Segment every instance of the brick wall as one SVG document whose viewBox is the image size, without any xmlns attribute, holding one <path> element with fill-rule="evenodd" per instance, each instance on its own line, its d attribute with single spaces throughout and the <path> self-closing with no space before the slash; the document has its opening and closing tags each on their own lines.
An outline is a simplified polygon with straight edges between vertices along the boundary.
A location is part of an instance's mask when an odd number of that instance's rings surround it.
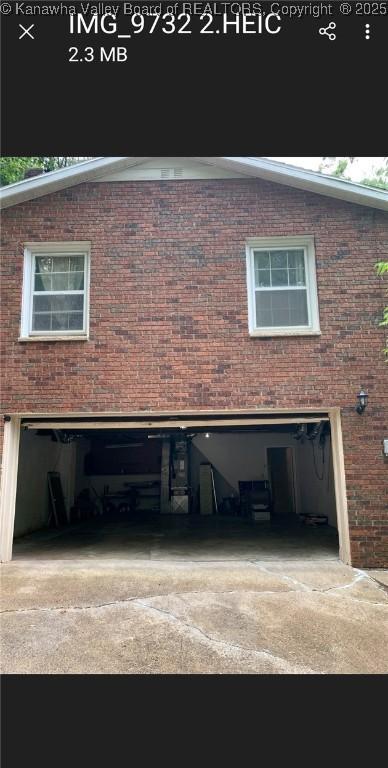
<svg viewBox="0 0 388 768">
<path fill-rule="evenodd" d="M 2 239 L 2 351 L 8 364 L 2 366 L 1 392 L 4 412 L 38 412 L 215 409 L 260 407 L 264 408 L 341 407 L 353 559 L 354 565 L 388 565 L 388 466 L 382 455 L 382 438 L 388 436 L 388 368 L 382 355 L 386 334 L 378 326 L 385 300 L 383 282 L 375 277 L 374 263 L 388 254 L 388 216 L 382 212 L 257 180 L 229 180 L 225 181 L 88 183 L 6 210 L 3 214 Z M 315 235 L 321 333 L 320 337 L 250 338 L 248 334 L 245 240 L 252 236 Z M 90 341 L 19 343 L 23 255 L 24 242 L 49 240 L 91 240 Z M 361 418 L 354 409 L 360 384 L 370 393 L 368 409 Z"/>
</svg>

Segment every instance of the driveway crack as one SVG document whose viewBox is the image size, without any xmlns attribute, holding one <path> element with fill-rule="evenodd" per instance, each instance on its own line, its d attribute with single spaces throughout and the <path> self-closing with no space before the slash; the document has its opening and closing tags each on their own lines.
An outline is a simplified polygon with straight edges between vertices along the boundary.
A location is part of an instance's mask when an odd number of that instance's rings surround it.
<svg viewBox="0 0 388 768">
<path fill-rule="evenodd" d="M 5 609 L 0 611 L 0 615 L 7 614 L 38 612 L 56 612 L 76 610 L 86 610 L 99 609 L 127 603 L 142 599 L 137 595 L 104 603 L 93 604 L 84 606 L 78 605 L 43 607 L 37 607 L 13 609 Z M 215 595 L 238 594 L 273 595 L 285 593 L 280 591 L 256 590 L 221 590 L 217 591 L 211 590 L 189 590 L 180 592 L 171 592 L 144 596 L 147 600 L 170 597 L 179 597 L 183 595 Z"/>
<path fill-rule="evenodd" d="M 302 665 L 293 665 L 285 659 L 275 655 L 266 649 L 258 650 L 245 647 L 229 641 L 217 639 L 209 635 L 197 626 L 189 622 L 185 621 L 169 610 L 150 605 L 145 601 L 138 598 L 134 601 L 147 610 L 159 613 L 166 617 L 171 621 L 178 623 L 181 627 L 185 628 L 200 639 L 205 640 L 209 643 L 220 646 L 230 651 L 236 651 L 245 655 L 252 655 L 260 657 L 280 665 L 282 673 L 309 674 L 322 674 Z"/>
</svg>

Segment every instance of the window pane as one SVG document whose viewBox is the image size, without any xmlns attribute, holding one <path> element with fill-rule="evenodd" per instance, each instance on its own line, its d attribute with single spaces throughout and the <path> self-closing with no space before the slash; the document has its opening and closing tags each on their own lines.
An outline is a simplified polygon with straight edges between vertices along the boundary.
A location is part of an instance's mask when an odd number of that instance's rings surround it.
<svg viewBox="0 0 388 768">
<path fill-rule="evenodd" d="M 47 331 L 51 329 L 51 315 L 48 314 L 38 315 L 33 314 L 32 323 L 32 331 Z"/>
<path fill-rule="evenodd" d="M 270 305 L 273 311 L 277 312 L 283 309 L 285 305 L 285 291 L 278 291 L 276 292 L 270 292 L 269 299 Z"/>
<path fill-rule="evenodd" d="M 68 272 L 69 270 L 69 261 L 70 261 L 69 257 L 65 256 L 66 257 L 54 257 L 53 262 L 53 272 Z"/>
<path fill-rule="evenodd" d="M 293 250 L 288 252 L 288 264 L 290 268 L 302 268 L 304 272 L 304 250 Z"/>
<path fill-rule="evenodd" d="M 305 278 L 304 269 L 299 268 L 297 269 L 290 269 L 289 272 L 289 285 L 300 286 L 305 286 Z"/>
<path fill-rule="evenodd" d="M 51 307 L 51 296 L 33 296 L 33 312 L 39 312 L 50 311 Z"/>
<path fill-rule="evenodd" d="M 307 290 L 286 290 L 282 291 L 255 291 L 256 307 L 256 325 L 258 328 L 263 327 L 281 327 L 304 326 L 308 325 Z"/>
<path fill-rule="evenodd" d="M 290 321 L 290 316 L 289 312 L 287 308 L 283 308 L 281 309 L 276 311 L 276 315 L 274 312 L 274 323 L 272 324 L 279 326 L 288 326 L 291 324 Z"/>
<path fill-rule="evenodd" d="M 69 329 L 74 330 L 82 330 L 83 328 L 83 313 L 69 313 Z"/>
<path fill-rule="evenodd" d="M 44 312 L 79 311 L 83 311 L 83 303 L 84 299 L 83 295 L 51 295 L 43 296 L 35 295 L 33 298 L 33 312 Z"/>
<path fill-rule="evenodd" d="M 68 284 L 69 290 L 84 290 L 84 272 L 70 272 L 68 278 Z"/>
<path fill-rule="evenodd" d="M 51 255 L 49 256 L 35 256 L 35 274 L 45 272 L 43 273 L 56 272 L 84 271 L 84 255 L 68 256 L 59 256 Z"/>
<path fill-rule="evenodd" d="M 272 282 L 272 286 L 288 286 L 288 273 L 287 269 L 271 269 Z"/>
<path fill-rule="evenodd" d="M 40 256 L 42 257 L 36 256 L 35 259 L 35 274 L 44 273 L 49 273 L 52 271 L 53 261 L 52 257 Z"/>
<path fill-rule="evenodd" d="M 35 264 L 35 270 L 34 291 L 53 291 L 84 290 L 84 256 L 61 257 L 49 257 L 36 257 Z"/>
<path fill-rule="evenodd" d="M 263 311 L 267 310 L 271 311 L 272 307 L 272 302 L 273 292 L 269 291 L 264 291 L 262 292 L 256 292 L 256 306 L 263 310 Z"/>
<path fill-rule="evenodd" d="M 52 274 L 47 274 L 42 273 L 40 274 L 35 274 L 34 289 L 36 291 L 48 291 L 52 290 Z"/>
<path fill-rule="evenodd" d="M 70 271 L 84 271 L 84 256 L 73 256 L 71 257 L 70 258 Z"/>
<path fill-rule="evenodd" d="M 52 321 L 52 331 L 77 330 L 83 330 L 83 313 L 79 312 L 71 313 L 63 312 L 58 313 L 54 313 L 51 315 Z"/>
<path fill-rule="evenodd" d="M 303 290 L 299 290 L 297 291 L 289 292 L 290 324 L 293 325 L 308 325 L 307 295 L 307 291 Z"/>
<path fill-rule="evenodd" d="M 278 268 L 287 268 L 287 251 L 271 251 L 271 269 Z"/>
<path fill-rule="evenodd" d="M 68 290 L 68 280 L 69 278 L 67 273 L 64 274 L 60 273 L 59 274 L 54 272 L 52 275 L 52 290 L 54 291 L 58 290 L 59 291 Z"/>
<path fill-rule="evenodd" d="M 258 269 L 269 269 L 270 265 L 270 261 L 269 252 L 256 252 L 254 253 L 255 265 L 255 270 Z"/>
<path fill-rule="evenodd" d="M 68 322 L 69 314 L 64 312 L 65 313 L 54 313 L 51 315 L 52 321 L 52 330 L 68 330 Z"/>
<path fill-rule="evenodd" d="M 256 323 L 257 327 L 272 327 L 272 314 L 270 310 L 266 310 L 257 308 L 256 315 Z"/>
<path fill-rule="evenodd" d="M 32 325 L 32 331 L 56 331 L 79 330 L 83 330 L 83 312 L 58 312 L 56 313 L 51 313 L 33 314 Z"/>
<path fill-rule="evenodd" d="M 255 272 L 255 281 L 256 287 L 270 287 L 271 283 L 270 281 L 271 279 L 271 274 L 269 270 L 259 270 Z"/>
<path fill-rule="evenodd" d="M 84 295 L 71 295 L 64 297 L 66 300 L 66 305 L 69 311 L 83 311 L 84 301 Z"/>
</svg>

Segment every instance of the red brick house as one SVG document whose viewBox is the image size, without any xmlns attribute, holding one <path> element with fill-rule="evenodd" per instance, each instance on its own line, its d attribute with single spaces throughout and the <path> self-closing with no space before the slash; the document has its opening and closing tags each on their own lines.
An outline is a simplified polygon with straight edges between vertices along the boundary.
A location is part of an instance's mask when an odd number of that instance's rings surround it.
<svg viewBox="0 0 388 768">
<path fill-rule="evenodd" d="M 388 254 L 388 193 L 266 160 L 243 158 L 101 158 L 23 181 L 2 189 L 2 233 L 1 410 L 5 417 L 1 501 L 1 560 L 11 559 L 13 537 L 35 530 L 47 523 L 47 472 L 61 468 L 68 513 L 84 484 L 85 454 L 96 478 L 139 475 L 139 470 L 161 472 L 159 512 L 203 512 L 199 475 L 202 464 L 215 468 L 217 507 L 233 499 L 242 483 L 255 482 L 269 488 L 273 499 L 292 498 L 292 513 L 302 517 L 320 511 L 338 533 L 339 556 L 356 567 L 388 566 L 388 447 L 388 372 L 383 353 L 385 333 L 379 325 L 385 300 L 383 282 L 376 277 L 374 265 Z M 128 445 L 138 446 L 137 462 L 123 455 L 112 470 L 112 435 L 116 429 L 123 452 Z M 189 432 L 194 441 L 188 486 L 185 446 L 175 437 Z M 181 450 L 182 485 L 179 490 L 179 471 L 171 470 L 171 434 L 177 451 Z M 368 393 L 367 407 L 360 414 L 356 409 L 361 388 Z M 62 452 L 51 467 L 49 459 L 57 445 Z M 161 439 L 131 443 L 134 435 Z M 162 480 L 165 471 L 170 475 L 168 489 Z M 291 485 L 285 486 L 287 470 L 292 473 Z"/>
</svg>

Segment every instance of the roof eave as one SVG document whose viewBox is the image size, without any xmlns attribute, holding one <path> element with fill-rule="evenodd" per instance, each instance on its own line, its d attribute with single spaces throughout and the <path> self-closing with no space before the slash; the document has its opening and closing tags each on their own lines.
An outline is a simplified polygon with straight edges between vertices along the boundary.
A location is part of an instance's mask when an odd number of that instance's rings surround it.
<svg viewBox="0 0 388 768">
<path fill-rule="evenodd" d="M 265 180 L 360 205 L 388 211 L 388 193 L 377 189 L 331 177 L 262 158 L 230 157 L 193 157 L 192 159 L 207 165 L 212 165 L 248 176 Z M 152 157 L 110 157 L 99 158 L 28 179 L 8 186 L 0 190 L 0 203 L 4 209 L 81 183 L 95 180 L 112 172 L 117 172 L 149 160 Z"/>
</svg>

